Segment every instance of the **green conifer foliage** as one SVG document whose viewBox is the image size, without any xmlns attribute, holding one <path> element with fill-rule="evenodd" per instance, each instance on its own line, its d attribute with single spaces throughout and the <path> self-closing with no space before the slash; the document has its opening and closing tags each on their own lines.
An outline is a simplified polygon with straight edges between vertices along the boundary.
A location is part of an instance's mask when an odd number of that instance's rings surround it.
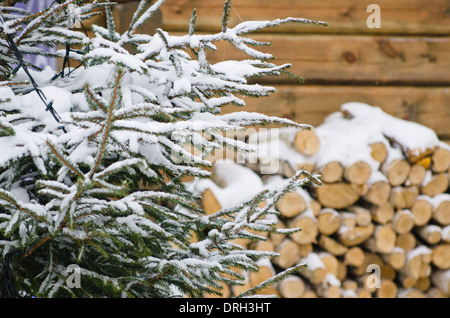
<svg viewBox="0 0 450 318">
<path fill-rule="evenodd" d="M 120 35 L 116 30 L 109 1 L 83 1 L 67 0 L 34 15 L 10 6 L 0 6 L 4 19 L 1 24 L 0 55 L 0 250 L 2 260 L 0 290 L 2 296 L 71 297 L 170 297 L 183 296 L 202 297 L 207 293 L 220 293 L 220 283 L 243 284 L 244 277 L 235 269 L 258 270 L 257 260 L 275 253 L 245 250 L 232 242 L 238 238 L 265 239 L 253 231 L 287 233 L 298 230 L 279 230 L 270 215 L 277 213 L 274 207 L 277 200 L 286 193 L 310 182 L 321 183 L 317 176 L 300 171 L 282 186 L 266 190 L 249 200 L 211 215 L 205 215 L 196 196 L 183 177 L 208 178 L 211 174 L 204 168 L 212 165 L 204 158 L 217 147 L 229 147 L 240 152 L 250 152 L 249 145 L 224 136 L 223 132 L 239 130 L 251 125 L 280 124 L 306 129 L 310 127 L 290 121 L 243 111 L 224 115 L 220 110 L 230 104 L 245 106 L 244 97 L 262 98 L 275 90 L 271 87 L 248 83 L 247 78 L 268 75 L 279 75 L 289 68 L 288 64 L 279 66 L 269 62 L 271 55 L 254 48 L 265 44 L 247 38 L 248 33 L 285 23 L 326 23 L 294 18 L 257 22 L 244 22 L 232 27 L 228 25 L 231 2 L 226 0 L 222 20 L 222 32 L 197 36 L 195 32 L 196 11 L 192 15 L 188 35 L 174 36 L 159 28 L 155 34 L 138 34 L 136 30 L 164 3 L 156 0 L 147 10 L 142 0 L 127 31 Z M 36 69 L 27 62 L 18 70 L 13 69 L 20 62 L 7 41 L 9 36 L 21 54 L 38 54 L 63 57 L 67 50 L 50 53 L 38 48 L 37 44 L 77 47 L 69 52 L 71 59 L 79 61 L 84 66 L 66 70 L 57 77 L 53 71 Z M 227 41 L 250 57 L 246 60 L 208 63 L 208 54 L 220 41 Z M 93 26 L 94 38 L 70 29 L 71 19 L 88 19 L 95 8 L 103 8 L 107 19 L 107 27 Z M 268 284 L 272 284 L 301 268 L 300 264 L 240 296 L 252 296 Z M 72 286 L 68 280 L 74 265 L 80 277 L 80 286 Z M 47 108 L 50 102 L 60 119 L 56 121 Z M 186 144 L 201 150 L 201 156 L 185 149 Z M 29 71 L 40 90 L 34 89 L 25 70 Z M 264 208 L 257 205 L 260 201 L 266 201 Z M 46 105 L 38 93 L 45 94 Z"/>
</svg>

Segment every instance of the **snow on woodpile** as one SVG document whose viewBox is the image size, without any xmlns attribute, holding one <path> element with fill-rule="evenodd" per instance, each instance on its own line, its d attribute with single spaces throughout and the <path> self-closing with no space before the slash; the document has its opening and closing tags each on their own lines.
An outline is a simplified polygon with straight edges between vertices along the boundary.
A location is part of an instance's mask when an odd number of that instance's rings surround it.
<svg viewBox="0 0 450 318">
<path fill-rule="evenodd" d="M 342 105 L 340 110 L 328 116 L 323 123 L 309 130 L 287 128 L 277 129 L 275 133 L 264 130 L 249 136 L 248 143 L 256 147 L 257 152 L 252 162 L 246 165 L 218 163 L 214 168 L 216 179 L 202 184 L 200 188 L 204 201 L 221 203 L 214 205 L 213 212 L 234 204 L 257 193 L 265 187 L 276 184 L 293 175 L 299 169 L 322 174 L 323 186 L 311 184 L 305 188 L 287 193 L 277 204 L 279 226 L 287 228 L 301 227 L 302 231 L 287 235 L 269 236 L 264 245 L 245 242 L 243 246 L 250 249 L 264 248 L 280 254 L 271 260 L 274 272 L 301 262 L 309 266 L 286 283 L 277 285 L 277 294 L 284 297 L 449 297 L 450 243 L 450 195 L 449 188 L 450 146 L 439 140 L 434 131 L 420 124 L 393 117 L 380 108 L 361 103 L 351 102 Z"/>
</svg>

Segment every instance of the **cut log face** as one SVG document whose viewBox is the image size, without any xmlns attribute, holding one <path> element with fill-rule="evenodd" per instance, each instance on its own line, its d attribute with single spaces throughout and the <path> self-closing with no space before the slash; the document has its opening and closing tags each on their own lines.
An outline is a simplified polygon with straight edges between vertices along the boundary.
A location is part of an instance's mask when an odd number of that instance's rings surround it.
<svg viewBox="0 0 450 318">
<path fill-rule="evenodd" d="M 428 223 L 432 216 L 433 211 L 433 207 L 430 202 L 426 200 L 425 200 L 420 199 L 416 200 L 411 208 L 411 211 L 414 216 L 414 221 L 416 226 L 422 226 Z"/>
<path fill-rule="evenodd" d="M 354 246 L 354 247 L 347 249 L 349 250 L 345 253 L 344 262 L 345 264 L 353 266 L 358 266 L 356 267 L 363 265 L 365 260 L 365 255 L 363 250 L 358 246 Z"/>
<path fill-rule="evenodd" d="M 318 255 L 325 267 L 325 269 L 326 273 L 331 275 L 335 277 L 338 275 L 338 261 L 336 257 L 332 254 L 327 252 L 322 252 L 318 254 Z"/>
<path fill-rule="evenodd" d="M 419 164 L 416 164 L 412 165 L 409 173 L 408 180 L 411 185 L 419 186 L 423 181 L 425 177 L 426 173 L 426 169 L 423 165 Z"/>
<path fill-rule="evenodd" d="M 277 265 L 284 269 L 291 267 L 298 263 L 300 259 L 300 253 L 298 245 L 293 241 L 289 239 L 285 239 L 276 249 L 276 252 L 280 255 L 273 258 L 273 262 Z"/>
<path fill-rule="evenodd" d="M 297 245 L 299 248 L 299 256 L 301 257 L 305 257 L 311 253 L 312 251 L 313 253 L 314 248 L 312 243 L 309 243 L 305 244 L 297 244 Z"/>
<path fill-rule="evenodd" d="M 372 217 L 376 222 L 381 224 L 385 224 L 389 222 L 393 219 L 395 212 L 393 205 L 389 202 L 387 202 L 379 206 L 375 206 L 371 207 L 370 212 L 371 210 Z"/>
<path fill-rule="evenodd" d="M 450 224 L 450 201 L 443 201 L 434 209 L 433 214 L 433 219 L 435 220 L 442 225 L 446 226 Z"/>
<path fill-rule="evenodd" d="M 301 295 L 304 295 L 306 289 L 304 281 L 299 277 L 295 275 L 288 275 L 285 279 L 280 282 L 278 288 L 280 295 L 284 298 L 299 298 L 303 296 Z"/>
<path fill-rule="evenodd" d="M 386 168 L 383 166 L 384 171 L 385 169 L 385 174 L 389 181 L 392 186 L 398 186 L 404 183 L 409 175 L 410 167 L 409 163 L 405 160 L 401 159 L 396 159 L 389 163 Z"/>
<path fill-rule="evenodd" d="M 442 236 L 442 241 L 446 243 L 450 243 L 450 225 L 448 225 L 443 228 L 442 228 L 441 232 Z"/>
<path fill-rule="evenodd" d="M 387 154 L 388 154 L 386 146 L 384 143 L 378 142 L 380 143 L 375 143 L 370 146 L 371 147 L 371 151 L 370 153 L 372 158 L 377 161 L 377 162 L 382 163 L 386 160 Z"/>
<path fill-rule="evenodd" d="M 368 193 L 369 187 L 367 183 L 361 184 L 350 183 L 350 184 L 354 189 L 358 196 L 363 196 Z"/>
<path fill-rule="evenodd" d="M 380 286 L 381 287 L 376 290 L 377 298 L 395 298 L 397 295 L 398 289 L 396 285 L 393 281 L 384 279 L 381 282 Z"/>
<path fill-rule="evenodd" d="M 395 187 L 391 189 L 390 201 L 395 208 L 400 209 L 404 209 L 411 208 L 414 204 L 419 194 L 419 190 L 415 187 Z"/>
<path fill-rule="evenodd" d="M 318 200 L 322 206 L 335 209 L 342 209 L 350 206 L 354 204 L 359 198 L 359 196 L 351 185 L 344 183 L 337 183 L 333 184 L 324 184 L 321 186 L 316 188 Z"/>
<path fill-rule="evenodd" d="M 354 212 L 356 215 L 356 224 L 360 226 L 369 226 L 372 222 L 372 218 L 370 210 L 366 209 L 362 207 L 356 206 L 351 206 L 353 207 L 349 207 L 349 211 Z"/>
<path fill-rule="evenodd" d="M 334 255 L 341 256 L 339 255 L 344 255 L 348 250 L 348 248 L 335 240 L 325 235 L 321 235 L 321 236 L 319 240 L 319 245 L 325 250 Z"/>
<path fill-rule="evenodd" d="M 403 288 L 408 289 L 415 287 L 417 283 L 417 279 L 414 278 L 410 276 L 404 274 L 400 272 L 398 276 L 400 277 L 398 278 Z"/>
<path fill-rule="evenodd" d="M 363 242 L 369 238 L 373 233 L 375 228 L 373 224 L 370 225 L 365 227 L 357 226 L 351 229 L 343 229 L 342 227 L 338 233 L 339 241 L 346 246 L 353 246 L 361 244 Z"/>
<path fill-rule="evenodd" d="M 397 270 L 402 269 L 406 262 L 406 256 L 404 250 L 398 247 L 394 247 L 394 248 L 391 253 L 383 255 L 383 260 L 388 264 L 395 270 Z"/>
<path fill-rule="evenodd" d="M 303 213 L 295 218 L 290 224 L 290 228 L 301 228 L 302 230 L 291 235 L 292 240 L 300 244 L 307 244 L 315 241 L 318 234 L 318 229 L 317 220 L 311 215 Z"/>
<path fill-rule="evenodd" d="M 415 237 L 412 233 L 408 232 L 407 233 L 401 234 L 397 235 L 396 246 L 401 248 L 406 252 L 408 252 L 412 250 L 416 247 L 417 241 Z"/>
<path fill-rule="evenodd" d="M 367 290 L 363 288 L 359 288 L 357 292 L 357 298 L 372 298 L 372 293 Z"/>
<path fill-rule="evenodd" d="M 336 232 L 340 228 L 341 224 L 341 219 L 340 215 L 336 210 L 328 208 L 325 208 L 320 212 L 317 218 L 318 222 L 318 228 L 319 232 L 326 235 L 330 235 Z"/>
<path fill-rule="evenodd" d="M 294 141 L 295 146 L 298 151 L 303 154 L 309 156 L 316 154 L 319 151 L 320 147 L 320 140 L 314 130 L 300 130 L 296 135 Z"/>
<path fill-rule="evenodd" d="M 372 204 L 380 206 L 387 202 L 390 196 L 391 190 L 391 185 L 387 182 L 383 181 L 379 181 L 369 185 L 367 193 L 364 195 L 364 199 Z"/>
<path fill-rule="evenodd" d="M 450 151 L 446 149 L 442 148 L 440 148 L 435 151 L 431 157 L 432 163 L 432 170 L 437 173 L 439 173 L 444 172 L 448 170 L 450 166 Z"/>
<path fill-rule="evenodd" d="M 425 292 L 430 288 L 431 283 L 429 278 L 427 277 L 421 277 L 417 280 L 416 285 L 416 286 L 420 291 Z"/>
<path fill-rule="evenodd" d="M 356 213 L 348 212 L 342 212 L 340 213 L 342 221 L 342 226 L 346 228 L 352 228 L 356 226 Z"/>
<path fill-rule="evenodd" d="M 258 264 L 259 268 L 259 271 L 255 272 L 251 272 L 249 273 L 249 277 L 250 283 L 252 287 L 256 286 L 265 281 L 269 279 L 275 275 L 275 270 L 272 265 L 269 261 L 263 261 Z M 277 295 L 278 291 L 272 286 L 269 287 L 264 289 L 259 293 L 266 294 L 272 294 Z"/>
<path fill-rule="evenodd" d="M 322 206 L 321 205 L 318 201 L 313 200 L 309 202 L 309 206 L 312 211 L 314 216 L 317 217 L 321 210 L 322 210 Z"/>
<path fill-rule="evenodd" d="M 221 206 L 214 194 L 212 190 L 208 189 L 206 189 L 202 196 L 202 202 L 203 208 L 207 215 L 210 215 L 215 213 L 221 210 Z"/>
<path fill-rule="evenodd" d="M 306 290 L 302 296 L 300 297 L 303 298 L 318 298 L 318 297 L 315 291 L 311 290 Z"/>
<path fill-rule="evenodd" d="M 360 185 L 366 184 L 367 181 L 371 174 L 372 170 L 369 164 L 363 161 L 358 161 L 348 167 L 344 168 L 344 178 L 348 181 L 353 184 Z"/>
<path fill-rule="evenodd" d="M 269 235 L 270 241 L 275 245 L 273 246 L 278 246 L 286 237 L 286 235 L 284 234 L 278 234 L 270 233 Z M 284 229 L 288 227 L 282 222 L 282 221 L 278 220 L 276 227 L 278 229 Z"/>
<path fill-rule="evenodd" d="M 446 270 L 450 269 L 450 244 L 442 244 L 437 246 L 432 249 L 432 253 L 431 260 L 434 265 L 440 269 Z"/>
<path fill-rule="evenodd" d="M 358 283 L 355 281 L 354 280 L 346 279 L 346 280 L 342 282 L 342 286 L 343 290 L 348 291 L 346 290 L 350 290 L 356 292 L 357 292 L 358 288 Z"/>
<path fill-rule="evenodd" d="M 406 254 L 406 262 L 405 266 L 401 270 L 405 276 L 409 276 L 413 278 L 417 281 L 421 277 L 428 276 L 429 274 L 428 272 L 430 268 L 429 264 L 431 260 L 432 251 L 428 248 L 422 245 L 417 247 Z"/>
<path fill-rule="evenodd" d="M 306 257 L 301 259 L 301 263 L 304 263 L 308 266 L 300 271 L 300 274 L 307 278 L 312 284 L 318 284 L 323 282 L 326 276 L 326 271 L 325 266 L 319 256 L 315 253 L 311 253 Z"/>
<path fill-rule="evenodd" d="M 444 293 L 448 296 L 449 294 L 450 296 L 450 271 L 448 270 L 439 270 L 437 271 L 431 275 L 431 279 L 434 284 Z"/>
<path fill-rule="evenodd" d="M 417 232 L 420 237 L 427 242 L 432 245 L 436 244 L 440 242 L 442 238 L 442 231 L 440 227 L 436 225 L 430 224 L 417 228 Z"/>
<path fill-rule="evenodd" d="M 265 241 L 258 241 L 254 243 L 256 244 L 251 244 L 250 247 L 253 250 L 258 251 L 262 251 L 275 252 L 275 246 L 273 242 L 269 240 Z"/>
<path fill-rule="evenodd" d="M 300 194 L 295 191 L 291 191 L 284 195 L 276 204 L 276 209 L 280 212 L 282 216 L 290 218 L 296 216 L 302 212 L 306 209 L 306 203 L 304 199 Z"/>
<path fill-rule="evenodd" d="M 333 161 L 328 163 L 318 172 L 321 174 L 323 182 L 328 183 L 333 183 L 341 181 L 343 176 L 344 170 L 344 168 L 340 162 L 336 161 Z"/>
<path fill-rule="evenodd" d="M 443 173 L 441 173 L 431 177 L 431 180 L 421 187 L 420 192 L 425 195 L 432 197 L 445 192 L 447 189 L 449 185 L 448 177 Z"/>
<path fill-rule="evenodd" d="M 396 213 L 393 219 L 392 225 L 395 230 L 398 234 L 402 234 L 410 232 L 411 230 L 414 226 L 414 217 L 412 213 L 408 210 L 401 210 Z"/>
<path fill-rule="evenodd" d="M 370 248 L 377 252 L 384 254 L 388 254 L 392 252 L 395 246 L 396 238 L 397 237 L 395 232 L 391 225 L 381 225 L 376 227 L 374 234 L 370 241 L 366 242 L 373 246 Z"/>
</svg>

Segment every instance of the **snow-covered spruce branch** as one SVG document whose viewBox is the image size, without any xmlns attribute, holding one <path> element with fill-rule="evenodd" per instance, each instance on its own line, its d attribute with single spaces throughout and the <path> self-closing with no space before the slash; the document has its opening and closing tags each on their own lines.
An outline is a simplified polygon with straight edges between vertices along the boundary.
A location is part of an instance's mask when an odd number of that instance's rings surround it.
<svg viewBox="0 0 450 318">
<path fill-rule="evenodd" d="M 147 1 L 141 1 L 129 27 L 122 35 L 117 32 L 109 1 L 95 1 L 72 6 L 74 0 L 69 0 L 36 14 L 9 7 L 0 7 L 6 19 L 0 40 L 0 243 L 2 259 L 12 263 L 14 288 L 28 295 L 43 297 L 144 297 L 204 296 L 208 293 L 221 294 L 221 284 L 241 285 L 245 277 L 238 269 L 258 271 L 258 259 L 275 256 L 270 252 L 246 250 L 234 243 L 234 239 L 264 240 L 263 232 L 290 234 L 300 229 L 279 230 L 273 217 L 277 200 L 287 193 L 310 182 L 320 183 L 319 177 L 300 171 L 282 185 L 258 193 L 255 197 L 210 215 L 205 215 L 192 188 L 196 180 L 209 177 L 211 163 L 206 157 L 215 149 L 229 148 L 245 153 L 253 150 L 249 145 L 223 133 L 255 125 L 280 124 L 306 130 L 310 127 L 292 121 L 243 111 L 225 115 L 220 112 L 228 105 L 245 106 L 245 98 L 268 96 L 275 88 L 247 82 L 252 77 L 282 74 L 290 65 L 277 65 L 266 61 L 273 56 L 253 48 L 268 44 L 246 37 L 250 32 L 286 23 L 326 23 L 294 18 L 241 23 L 234 27 L 228 25 L 231 4 L 229 0 L 224 5 L 222 33 L 195 35 L 196 12 L 192 14 L 188 36 L 174 36 L 159 28 L 154 35 L 138 34 L 139 27 L 165 2 L 160 0 L 145 9 Z M 71 58 L 83 61 L 85 67 L 70 71 L 68 77 L 58 77 L 50 70 L 30 70 L 37 83 L 59 113 L 66 132 L 60 130 L 28 83 L 28 78 L 20 71 L 14 74 L 10 65 L 17 63 L 4 38 L 5 34 L 11 34 L 21 53 L 47 54 L 35 44 L 60 45 L 78 45 L 80 49 L 69 54 Z M 208 54 L 221 41 L 227 41 L 248 55 L 248 60 L 209 63 Z M 107 27 L 93 26 L 94 38 L 69 28 L 75 16 L 82 20 L 91 16 L 95 8 L 105 8 Z M 69 288 L 65 281 L 66 269 L 75 263 L 79 268 L 82 278 L 82 288 Z M 263 284 L 261 288 L 301 268 L 298 266 Z M 258 291 L 259 287 L 241 295 L 248 296 Z M 8 294 L 0 283 L 0 293 Z M 264 208 L 257 205 L 264 200 Z M 195 178 L 188 183 L 184 178 Z"/>
</svg>

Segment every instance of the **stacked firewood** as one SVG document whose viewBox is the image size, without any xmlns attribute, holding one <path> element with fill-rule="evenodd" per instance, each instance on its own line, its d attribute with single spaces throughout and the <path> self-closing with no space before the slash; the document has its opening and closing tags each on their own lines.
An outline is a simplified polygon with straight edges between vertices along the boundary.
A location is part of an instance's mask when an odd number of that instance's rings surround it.
<svg viewBox="0 0 450 318">
<path fill-rule="evenodd" d="M 203 206 L 208 213 L 213 213 L 226 206 L 258 192 L 262 187 L 292 176 L 298 168 L 322 175 L 323 186 L 311 185 L 285 195 L 277 204 L 279 226 L 288 228 L 299 227 L 303 230 L 287 236 L 269 235 L 264 242 L 239 242 L 247 248 L 275 251 L 280 255 L 268 261 L 262 261 L 260 272 L 248 274 L 248 288 L 274 275 L 279 271 L 303 262 L 308 266 L 297 275 L 292 275 L 266 292 L 286 298 L 315 297 L 378 297 L 383 298 L 406 297 L 450 297 L 450 200 L 449 187 L 450 147 L 439 140 L 431 130 L 421 125 L 391 117 L 379 108 L 357 103 L 349 103 L 342 106 L 340 111 L 329 116 L 323 124 L 309 130 L 297 131 L 289 129 L 281 130 L 277 138 L 258 144 L 258 149 L 277 144 L 276 156 L 267 160 L 270 153 L 263 150 L 258 156 L 258 162 L 245 165 L 219 163 L 215 166 L 212 180 L 215 185 L 203 188 Z M 276 173 L 261 174 L 262 161 L 277 166 Z M 224 297 L 232 296 L 240 292 L 231 288 L 225 290 Z M 249 143 L 265 139 L 260 136 L 249 136 Z"/>
</svg>

